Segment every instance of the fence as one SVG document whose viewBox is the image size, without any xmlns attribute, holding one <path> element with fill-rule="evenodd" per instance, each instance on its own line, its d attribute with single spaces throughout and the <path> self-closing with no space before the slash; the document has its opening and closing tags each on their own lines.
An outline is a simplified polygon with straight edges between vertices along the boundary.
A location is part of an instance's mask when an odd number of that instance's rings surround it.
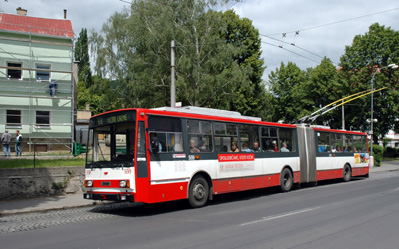
<svg viewBox="0 0 399 249">
<path fill-rule="evenodd" d="M 35 142 L 31 143 L 27 142 L 21 142 L 22 146 L 22 155 L 16 155 L 16 147 L 15 142 L 10 142 L 10 156 L 3 156 L 0 164 L 0 168 L 25 167 L 30 167 L 26 165 L 21 165 L 20 159 L 27 159 L 28 161 L 24 160 L 23 163 L 28 164 L 33 166 L 30 166 L 36 169 L 38 162 L 48 161 L 46 165 L 53 161 L 58 159 L 59 164 L 64 158 L 66 162 L 62 162 L 60 166 L 83 166 L 82 159 L 86 158 L 85 157 L 86 148 L 78 143 L 49 143 Z M 58 165 L 49 165 L 49 167 L 53 167 Z M 68 165 L 68 161 L 72 163 L 72 165 Z M 31 148 L 31 152 L 27 149 L 30 147 Z"/>
</svg>

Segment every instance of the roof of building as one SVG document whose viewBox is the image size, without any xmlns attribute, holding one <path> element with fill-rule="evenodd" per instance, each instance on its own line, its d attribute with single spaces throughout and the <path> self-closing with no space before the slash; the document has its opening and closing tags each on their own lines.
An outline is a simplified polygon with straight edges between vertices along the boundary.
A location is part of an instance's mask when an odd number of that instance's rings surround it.
<svg viewBox="0 0 399 249">
<path fill-rule="evenodd" d="M 74 37 L 74 34 L 71 21 L 63 19 L 54 19 L 42 18 L 10 14 L 0 13 L 0 30 L 5 30 L 18 32 L 38 34 L 38 35 L 53 36 L 72 38 Z"/>
</svg>

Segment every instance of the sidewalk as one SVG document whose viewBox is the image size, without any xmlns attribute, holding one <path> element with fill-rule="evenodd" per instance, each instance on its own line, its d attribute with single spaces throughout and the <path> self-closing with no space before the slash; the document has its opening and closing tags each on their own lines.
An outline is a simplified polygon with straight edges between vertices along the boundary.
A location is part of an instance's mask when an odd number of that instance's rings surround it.
<svg viewBox="0 0 399 249">
<path fill-rule="evenodd" d="M 105 202 L 89 200 L 83 198 L 83 193 L 79 194 L 65 195 L 54 197 L 48 197 L 19 200 L 5 201 L 0 201 L 0 216 L 23 213 L 35 212 L 39 212 L 52 210 L 65 209 L 77 207 L 81 207 L 99 205 L 110 202 L 105 201 Z"/>
<path fill-rule="evenodd" d="M 23 213 L 34 212 L 38 212 L 61 209 L 66 209 L 71 208 L 98 205 L 104 204 L 110 202 L 104 201 L 105 202 L 83 199 L 83 194 L 75 194 L 73 195 L 66 195 L 55 197 L 41 198 L 20 200 L 10 201 L 0 201 L 0 216 Z M 381 167 L 376 167 L 370 168 L 370 175 L 377 172 L 390 171 L 395 171 L 399 170 L 399 161 L 384 161 Z"/>
<path fill-rule="evenodd" d="M 395 161 L 383 161 L 381 166 L 380 167 L 376 167 L 370 168 L 370 173 L 380 172 L 385 171 L 395 171 L 399 170 L 399 161 L 397 160 Z"/>
</svg>

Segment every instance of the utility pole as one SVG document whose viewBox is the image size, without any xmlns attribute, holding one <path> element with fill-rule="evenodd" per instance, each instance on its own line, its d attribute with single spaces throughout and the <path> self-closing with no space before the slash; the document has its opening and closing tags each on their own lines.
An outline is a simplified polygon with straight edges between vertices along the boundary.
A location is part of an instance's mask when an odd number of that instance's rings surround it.
<svg viewBox="0 0 399 249">
<path fill-rule="evenodd" d="M 175 81 L 175 43 L 173 39 L 171 42 L 171 88 L 170 93 L 171 103 L 171 107 L 174 108 L 176 104 Z"/>
<path fill-rule="evenodd" d="M 344 100 L 342 100 L 342 130 L 345 130 L 345 117 L 344 104 Z"/>
</svg>

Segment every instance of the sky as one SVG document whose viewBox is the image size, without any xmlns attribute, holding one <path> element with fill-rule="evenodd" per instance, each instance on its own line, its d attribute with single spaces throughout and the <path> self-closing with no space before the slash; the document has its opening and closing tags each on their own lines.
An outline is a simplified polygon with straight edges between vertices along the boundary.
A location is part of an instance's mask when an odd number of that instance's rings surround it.
<svg viewBox="0 0 399 249">
<path fill-rule="evenodd" d="M 399 30 L 399 2 L 384 0 L 279 0 L 244 0 L 239 3 L 232 3 L 228 6 L 218 9 L 223 11 L 229 8 L 233 9 L 242 18 L 247 18 L 251 20 L 254 27 L 260 31 L 262 42 L 262 55 L 266 68 L 263 79 L 268 81 L 268 75 L 283 63 L 293 62 L 303 70 L 310 67 L 316 67 L 324 57 L 330 58 L 336 67 L 345 51 L 345 46 L 351 46 L 354 36 L 365 34 L 370 26 L 376 22 L 397 31 Z M 66 1 L 56 0 L 0 0 L 0 13 L 16 14 L 17 7 L 27 9 L 27 16 L 47 18 L 63 19 L 65 8 L 67 12 L 67 19 L 71 20 L 75 34 L 76 39 L 82 28 L 86 28 L 89 32 L 93 29 L 100 32 L 102 26 L 114 12 L 119 12 L 129 6 L 129 0 L 70 0 Z"/>
</svg>

